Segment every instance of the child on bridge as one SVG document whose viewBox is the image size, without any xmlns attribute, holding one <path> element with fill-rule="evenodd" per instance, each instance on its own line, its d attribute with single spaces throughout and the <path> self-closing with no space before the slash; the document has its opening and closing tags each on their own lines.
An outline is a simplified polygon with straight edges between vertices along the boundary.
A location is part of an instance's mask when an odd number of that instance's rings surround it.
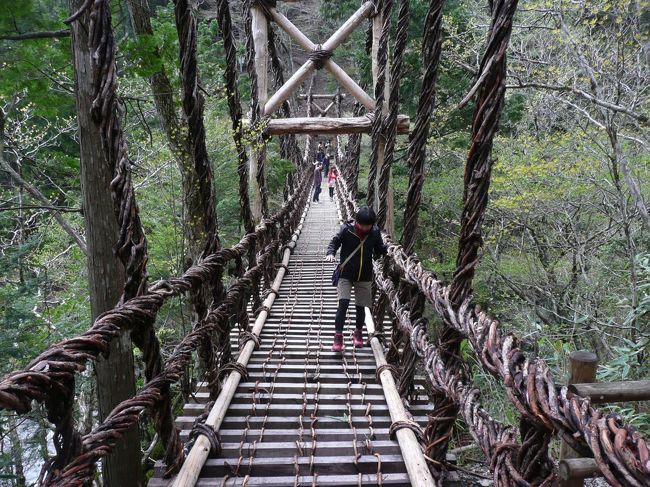
<svg viewBox="0 0 650 487">
<path fill-rule="evenodd" d="M 332 167 L 330 167 L 327 177 L 328 179 L 328 184 L 330 200 L 332 201 L 333 200 L 336 181 L 338 177 L 338 172 L 336 168 Z"/>
<path fill-rule="evenodd" d="M 340 276 L 337 287 L 338 301 L 338 307 L 335 319 L 335 336 L 331 351 L 338 352 L 344 350 L 343 337 L 343 331 L 347 310 L 350 302 L 352 287 L 355 293 L 356 325 L 352 340 L 355 348 L 362 348 L 364 343 L 362 333 L 365 322 L 365 307 L 372 307 L 372 298 L 371 289 L 373 273 L 372 260 L 374 256 L 387 254 L 387 248 L 383 242 L 380 229 L 375 225 L 376 219 L 375 211 L 365 205 L 359 209 L 354 219 L 343 224 L 328 246 L 326 260 L 334 263 L 337 250 L 341 248 Z"/>
</svg>

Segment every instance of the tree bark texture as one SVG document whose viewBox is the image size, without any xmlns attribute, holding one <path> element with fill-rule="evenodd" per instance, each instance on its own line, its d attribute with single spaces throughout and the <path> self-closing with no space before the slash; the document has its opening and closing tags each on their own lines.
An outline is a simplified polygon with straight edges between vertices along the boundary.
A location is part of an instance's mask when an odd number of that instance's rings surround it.
<svg viewBox="0 0 650 487">
<path fill-rule="evenodd" d="M 79 130 L 82 201 L 86 223 L 86 241 L 88 249 L 88 276 L 92 316 L 93 320 L 102 313 L 114 307 L 122 294 L 125 277 L 124 267 L 116 256 L 113 247 L 119 236 L 119 230 L 115 216 L 110 190 L 112 171 L 104 156 L 99 129 L 91 119 L 92 89 L 91 53 L 88 47 L 87 29 L 89 19 L 86 11 L 78 21 L 72 23 L 72 49 L 75 73 L 77 113 Z M 99 359 L 96 365 L 97 388 L 100 419 L 106 417 L 116 405 L 135 394 L 135 381 L 131 340 L 127 332 L 121 332 L 118 338 L 112 342 L 107 356 Z M 140 453 L 138 429 L 133 428 L 106 458 L 103 465 L 104 485 L 108 487 L 138 486 L 142 485 L 140 473 Z M 70 0 L 70 12 L 75 13 L 84 2 L 80 0 Z"/>
</svg>

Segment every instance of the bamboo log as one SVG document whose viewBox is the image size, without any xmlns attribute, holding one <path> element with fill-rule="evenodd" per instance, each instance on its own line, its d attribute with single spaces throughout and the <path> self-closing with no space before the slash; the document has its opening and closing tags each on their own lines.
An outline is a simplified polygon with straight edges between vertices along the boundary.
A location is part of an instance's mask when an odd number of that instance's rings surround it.
<svg viewBox="0 0 650 487">
<path fill-rule="evenodd" d="M 646 401 L 650 400 L 650 380 L 642 380 L 638 381 L 623 381 L 604 383 L 580 383 L 569 385 L 568 390 L 583 397 L 589 397 L 592 404 L 642 401 Z"/>
<path fill-rule="evenodd" d="M 309 75 L 315 68 L 314 61 L 308 60 L 291 77 L 269 100 L 264 108 L 263 115 L 268 116 L 272 115 Z M 374 9 L 373 3 L 369 1 L 363 4 L 322 46 L 322 50 L 333 51 L 338 47 Z M 278 25 L 284 30 L 300 45 L 309 51 L 315 50 L 316 46 L 296 27 L 285 17 L 278 13 L 275 9 L 271 9 L 271 15 Z M 358 95 L 363 97 L 360 92 L 356 94 L 351 90 L 356 90 L 355 85 L 367 98 L 368 96 L 348 75 L 343 76 L 344 71 L 339 67 L 337 74 L 342 76 L 350 86 L 345 86 L 355 97 Z M 323 65 L 330 66 L 333 62 L 329 60 Z"/>
<path fill-rule="evenodd" d="M 210 449 L 210 443 L 207 437 L 203 435 L 199 435 L 172 485 L 176 487 L 189 487 L 195 485 L 205 462 L 209 455 Z M 262 310 L 258 316 L 251 332 L 259 337 L 275 300 L 286 272 L 286 267 L 290 259 L 291 251 L 295 246 L 303 227 L 309 204 L 304 211 L 299 224 L 284 252 L 281 266 L 278 270 L 271 288 L 276 292 L 270 293 L 263 303 Z M 241 379 L 241 374 L 234 369 L 229 375 L 206 420 L 206 425 L 211 427 L 218 432 Z M 244 346 L 237 360 L 242 366 L 246 367 L 255 348 L 255 343 L 250 339 Z"/>
<path fill-rule="evenodd" d="M 578 481 L 582 483 L 583 479 L 602 476 L 594 458 L 575 458 L 573 459 L 567 459 L 559 461 L 558 474 L 562 482 Z"/>
<path fill-rule="evenodd" d="M 279 108 L 291 95 L 310 75 L 315 69 L 314 62 L 309 58 L 270 98 L 264 107 L 263 115 L 268 117 L 274 114 Z"/>
<path fill-rule="evenodd" d="M 362 117 L 333 118 L 329 117 L 304 117 L 285 119 L 271 119 L 268 124 L 267 129 L 267 134 L 272 135 L 301 134 L 341 134 L 364 133 L 371 133 L 372 127 L 372 118 L 366 116 Z M 410 121 L 409 117 L 404 115 L 398 115 L 397 134 L 409 134 Z"/>
<path fill-rule="evenodd" d="M 570 376 L 568 382 L 570 384 L 586 382 L 594 382 L 596 377 L 596 371 L 598 363 L 598 357 L 594 353 L 586 351 L 574 351 L 569 355 L 570 363 Z M 579 454 L 566 443 L 562 441 L 560 453 L 560 459 L 566 461 L 576 459 L 581 460 Z M 568 477 L 560 482 L 560 487 L 580 487 L 584 486 L 583 477 Z"/>
<path fill-rule="evenodd" d="M 397 429 L 395 434 L 401 450 L 403 459 L 412 485 L 417 486 L 432 486 L 436 485 L 427 465 L 421 448 L 413 431 L 407 428 Z M 384 370 L 379 377 L 382 385 L 392 422 L 409 420 L 408 416 L 396 386 L 392 373 L 388 370 Z M 377 337 L 373 337 L 370 342 L 377 367 L 387 364 L 382 345 Z M 375 333 L 375 326 L 370 308 L 365 308 L 367 330 L 369 334 Z"/>
</svg>

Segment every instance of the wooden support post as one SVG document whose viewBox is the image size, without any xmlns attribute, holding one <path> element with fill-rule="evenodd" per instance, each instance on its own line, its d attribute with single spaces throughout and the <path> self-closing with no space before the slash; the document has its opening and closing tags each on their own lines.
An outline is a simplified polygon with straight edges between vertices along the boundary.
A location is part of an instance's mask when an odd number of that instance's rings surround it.
<svg viewBox="0 0 650 487">
<path fill-rule="evenodd" d="M 337 89 L 337 92 L 335 96 L 334 101 L 336 109 L 336 114 L 337 118 L 341 118 L 342 114 L 341 109 L 341 90 L 340 85 Z M 341 144 L 340 139 L 340 134 L 335 135 L 335 153 L 334 158 L 337 165 L 340 166 L 342 163 L 340 156 L 340 148 Z"/>
<path fill-rule="evenodd" d="M 383 16 L 379 13 L 373 19 L 372 60 L 373 87 L 376 95 L 376 86 L 378 79 L 379 66 L 378 59 L 379 43 L 383 26 Z M 376 212 L 379 207 L 379 198 L 380 194 L 379 187 L 379 177 L 385 158 L 385 142 L 380 138 L 378 149 L 377 170 L 377 176 L 375 179 L 375 200 L 372 206 Z M 391 235 L 395 235 L 394 222 L 394 203 L 393 192 L 389 191 L 386 197 L 387 208 L 386 219 L 384 226 L 384 230 Z M 384 102 L 382 108 L 382 113 L 385 118 L 389 110 L 390 88 L 390 77 L 389 66 L 387 62 L 385 75 L 384 88 Z M 392 186 L 389 180 L 389 187 Z M 392 179 L 392 170 L 390 178 Z"/>
<path fill-rule="evenodd" d="M 570 374 L 568 384 L 591 382 L 595 382 L 598 359 L 595 353 L 584 351 L 574 351 L 569 355 L 570 365 Z M 563 460 L 580 458 L 580 455 L 566 443 L 562 441 L 560 455 L 560 459 Z M 584 484 L 583 477 L 572 477 L 560 482 L 560 487 L 582 487 Z"/>
<path fill-rule="evenodd" d="M 258 116 L 262 116 L 268 95 L 268 22 L 262 10 L 253 4 L 251 8 L 252 29 L 255 53 L 255 67 L 257 78 Z M 251 192 L 251 208 L 252 216 L 254 221 L 260 221 L 262 217 L 261 189 L 256 176 L 258 169 L 258 157 L 266 158 L 266 148 L 262 146 L 251 149 L 251 156 L 249 159 L 249 185 Z"/>
<path fill-rule="evenodd" d="M 181 469 L 175 480 L 169 484 L 175 487 L 191 487 L 195 485 L 211 449 L 210 442 L 206 436 L 199 434 Z M 256 320 L 252 329 L 253 334 L 259 337 L 281 286 L 291 254 L 301 233 L 309 206 L 308 202 L 299 224 L 283 254 L 282 266 L 278 270 L 275 278 L 271 287 L 275 292 L 269 294 L 263 304 L 262 310 Z M 218 432 L 231 402 L 242 377 L 238 371 L 233 370 L 225 381 L 221 391 L 204 423 Z M 237 362 L 246 368 L 255 348 L 254 340 L 248 340 L 241 351 Z"/>
</svg>

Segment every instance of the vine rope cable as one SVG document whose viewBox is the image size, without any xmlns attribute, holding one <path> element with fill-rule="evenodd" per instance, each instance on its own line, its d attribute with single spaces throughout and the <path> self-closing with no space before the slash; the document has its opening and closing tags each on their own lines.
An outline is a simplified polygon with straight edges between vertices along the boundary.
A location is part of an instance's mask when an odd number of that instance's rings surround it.
<svg viewBox="0 0 650 487">
<path fill-rule="evenodd" d="M 184 487 L 190 485 L 195 485 L 201 470 L 209 454 L 209 439 L 201 434 L 197 439 L 173 484 L 176 487 Z M 274 292 L 270 293 L 264 302 L 265 309 L 259 314 L 251 332 L 259 337 L 268 316 L 270 310 L 275 300 L 286 271 L 286 267 L 303 227 L 306 214 L 309 208 L 309 203 L 307 203 L 299 224 L 284 252 L 282 263 L 284 266 L 279 268 L 271 288 Z M 237 370 L 233 370 L 225 381 L 222 391 L 215 403 L 206 421 L 207 425 L 218 431 L 225 416 L 228 407 L 234 395 L 242 376 Z M 241 351 L 237 360 L 243 367 L 247 365 L 255 346 L 254 342 L 250 339 Z"/>
</svg>

